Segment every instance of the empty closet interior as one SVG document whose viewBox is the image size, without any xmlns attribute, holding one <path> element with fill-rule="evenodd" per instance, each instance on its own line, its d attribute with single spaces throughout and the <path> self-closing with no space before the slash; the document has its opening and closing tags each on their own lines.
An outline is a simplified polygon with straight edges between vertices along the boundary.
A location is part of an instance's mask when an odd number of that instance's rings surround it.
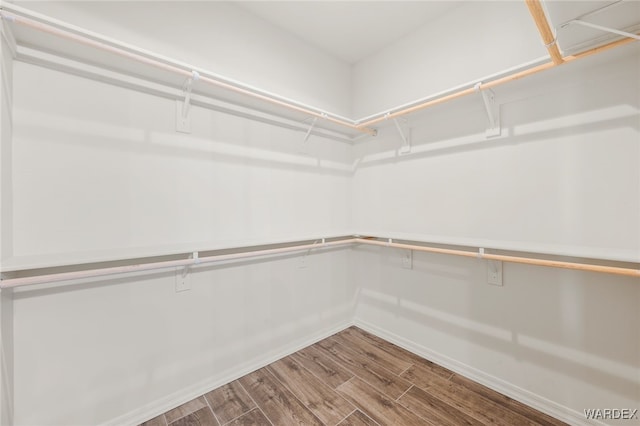
<svg viewBox="0 0 640 426">
<path fill-rule="evenodd" d="M 616 419 L 587 420 L 585 409 L 640 409 L 640 42 L 640 1 L 503 1 L 372 2 L 2 1 L 0 180 L 0 256 L 1 424 L 6 425 L 138 424 L 354 325 L 373 339 L 383 339 L 569 424 L 608 424 Z"/>
</svg>

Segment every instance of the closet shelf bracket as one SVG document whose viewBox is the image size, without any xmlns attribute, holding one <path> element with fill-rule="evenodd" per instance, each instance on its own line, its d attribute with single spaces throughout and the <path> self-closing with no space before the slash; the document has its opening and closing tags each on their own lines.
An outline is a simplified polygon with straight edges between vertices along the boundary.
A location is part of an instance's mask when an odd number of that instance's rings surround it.
<svg viewBox="0 0 640 426">
<path fill-rule="evenodd" d="M 394 117 L 393 120 L 395 126 L 399 134 L 403 144 L 399 149 L 399 154 L 402 155 L 409 154 L 411 151 L 411 130 L 408 125 L 408 119 L 403 117 L 398 118 Z M 388 119 L 390 114 L 389 112 L 384 116 Z"/>
<path fill-rule="evenodd" d="M 635 34 L 625 31 L 623 31 L 603 26 L 595 24 L 578 19 L 575 19 L 562 24 L 561 28 L 564 28 L 572 24 L 576 24 L 607 32 L 638 40 L 640 40 L 640 35 Z"/>
<path fill-rule="evenodd" d="M 306 143 L 308 140 L 313 130 L 317 123 L 318 118 L 317 116 L 313 118 L 310 125 L 309 126 L 308 130 L 307 130 L 303 139 L 303 143 Z M 323 113 L 322 116 L 322 118 L 326 118 L 328 116 L 327 115 Z"/>
<path fill-rule="evenodd" d="M 183 86 L 183 99 L 178 99 L 176 106 L 176 131 L 184 133 L 190 133 L 191 130 L 189 114 L 193 84 L 201 77 L 198 72 L 194 70 L 191 77 L 187 78 Z"/>
<path fill-rule="evenodd" d="M 497 137 L 501 135 L 500 116 L 500 110 L 499 105 L 495 100 L 495 93 L 490 89 L 482 89 L 482 82 L 477 82 L 473 89 L 481 94 L 487 115 L 488 121 L 488 126 L 485 134 L 487 138 Z"/>
</svg>

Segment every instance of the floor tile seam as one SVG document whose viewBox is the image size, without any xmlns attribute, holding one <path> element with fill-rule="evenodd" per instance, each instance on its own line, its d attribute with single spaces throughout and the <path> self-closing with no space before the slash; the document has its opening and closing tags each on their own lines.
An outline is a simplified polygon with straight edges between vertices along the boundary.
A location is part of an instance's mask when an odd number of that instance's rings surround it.
<svg viewBox="0 0 640 426">
<path fill-rule="evenodd" d="M 207 394 L 203 394 L 202 397 L 204 399 L 207 406 L 212 413 L 214 417 L 218 424 L 218 425 L 222 425 L 223 424 L 218 417 L 212 407 L 205 395 Z"/>
<path fill-rule="evenodd" d="M 482 421 L 472 416 L 457 408 L 445 401 L 439 398 L 434 394 L 414 384 L 413 384 L 412 388 L 414 387 L 424 392 L 437 399 L 446 406 L 450 409 L 460 413 L 461 414 L 472 418 L 483 424 L 486 424 Z M 400 400 L 410 389 L 406 392 L 401 397 L 400 396 L 396 402 L 409 411 L 424 420 L 428 423 L 433 425 L 437 425 L 437 423 L 433 423 L 433 421 L 422 416 L 406 405 Z"/>
<path fill-rule="evenodd" d="M 257 411 L 255 410 L 262 412 L 262 411 L 257 405 L 246 412 L 243 413 L 239 415 L 225 423 L 221 423 L 220 422 L 221 426 L 225 426 L 228 425 L 242 417 L 252 412 L 253 411 Z M 268 418 L 267 419 L 270 421 Z"/>
<path fill-rule="evenodd" d="M 412 383 L 410 387 L 404 392 L 394 400 L 395 402 L 399 403 L 400 398 L 401 398 L 409 392 L 409 391 L 416 385 Z"/>
<path fill-rule="evenodd" d="M 390 375 L 396 377 L 409 383 L 412 385 L 414 383 L 398 375 L 377 363 L 373 361 L 370 362 L 389 373 Z M 378 388 L 365 380 L 354 373 L 359 378 L 375 388 L 375 389 L 379 389 Z M 386 395 L 390 398 L 394 399 L 396 399 L 389 395 L 388 395 L 383 391 L 380 392 Z M 342 346 L 344 346 L 339 343 L 335 342 L 336 345 Z M 368 370 L 370 369 L 362 367 L 365 369 Z M 369 371 L 373 374 L 376 374 L 371 371 Z M 409 388 L 411 387 L 410 385 Z"/>
<path fill-rule="evenodd" d="M 182 419 L 196 412 L 205 407 L 202 407 L 192 411 L 179 417 L 175 419 L 170 423 L 169 423 L 167 418 L 166 417 L 166 413 L 171 411 L 184 405 L 194 400 L 201 398 L 205 399 L 205 403 L 206 402 L 206 398 L 204 398 L 204 394 L 203 394 L 189 401 L 163 413 L 163 416 L 165 416 L 165 421 L 167 424 L 167 426 L 169 426 L 177 421 Z M 206 404 L 208 408 L 208 403 L 206 403 Z"/>
<path fill-rule="evenodd" d="M 396 399 L 391 399 L 394 405 L 394 408 L 400 407 L 421 420 L 425 421 L 428 424 L 432 426 L 438 426 L 435 424 L 429 420 L 418 414 L 413 411 L 400 402 L 399 399 L 407 393 L 411 388 L 415 386 L 412 382 L 412 385 L 401 395 Z M 358 406 L 358 409 L 376 424 L 378 425 L 380 424 L 366 414 L 365 408 Z M 371 386 L 377 391 L 382 394 L 386 397 L 391 398 L 390 396 L 383 392 L 379 390 L 361 378 L 357 377 L 361 380 Z"/>
<path fill-rule="evenodd" d="M 341 367 L 353 376 L 344 382 L 340 385 L 336 386 L 334 389 L 348 382 L 355 377 L 361 378 L 355 373 L 352 368 L 324 347 L 319 345 L 319 349 L 321 353 L 322 353 L 332 361 Z"/>
<path fill-rule="evenodd" d="M 484 425 L 486 423 L 483 419 L 478 417 L 477 414 L 478 414 L 476 410 L 469 407 L 465 404 L 459 404 L 464 408 L 468 409 L 469 412 L 463 410 L 455 406 L 447 401 L 443 399 L 436 393 L 428 390 L 429 387 L 425 388 L 415 385 L 419 389 L 427 393 L 433 397 L 437 399 L 442 403 L 450 407 L 475 420 Z"/>
<path fill-rule="evenodd" d="M 329 387 L 335 391 L 338 387 L 349 380 L 355 376 L 355 374 L 346 368 L 344 365 L 336 363 L 337 364 L 346 371 L 351 374 L 351 377 L 343 382 L 339 385 L 335 386 L 336 387 L 332 386 L 308 368 L 297 361 L 296 362 L 297 364 L 304 369 L 313 376 Z"/>
<path fill-rule="evenodd" d="M 376 425 L 380 426 L 380 424 L 369 416 L 367 413 L 362 410 L 363 409 L 358 408 L 359 411 L 366 417 L 370 420 Z"/>
<path fill-rule="evenodd" d="M 358 411 L 358 408 L 356 407 L 347 415 L 336 423 L 335 424 L 334 426 L 336 426 L 343 422 L 345 420 L 357 411 Z"/>
<path fill-rule="evenodd" d="M 311 413 L 311 415 L 315 417 L 320 423 L 325 424 L 311 409 L 299 398 L 291 388 L 282 382 L 273 372 L 269 364 L 265 368 L 282 387 L 289 391 L 298 402 Z M 299 367 L 300 365 L 299 363 L 292 359 L 291 361 L 295 362 Z M 283 359 L 287 357 L 281 358 Z M 331 388 L 331 386 L 328 387 Z"/>
<path fill-rule="evenodd" d="M 437 399 L 441 402 L 448 407 L 448 410 L 453 410 L 456 412 L 473 419 L 484 425 L 487 423 L 470 415 L 453 406 L 445 401 L 442 400 L 431 393 L 428 394 L 432 396 Z M 399 400 L 396 402 L 413 414 L 424 420 L 426 422 L 431 425 L 437 426 L 440 424 L 435 422 L 435 420 L 427 418 L 420 414 L 415 411 L 403 403 L 403 402 Z M 417 386 L 413 385 L 418 389 L 422 389 Z M 439 417 L 440 412 L 437 410 Z"/>
<path fill-rule="evenodd" d="M 497 407 L 510 413 L 517 417 L 524 419 L 526 424 L 528 422 L 538 425 L 540 423 L 531 419 L 527 416 L 523 414 L 517 412 L 506 405 L 502 403 L 493 400 L 459 383 L 448 380 L 448 382 L 456 386 L 457 387 L 469 392 L 475 396 L 481 399 L 482 402 L 489 405 L 493 408 Z M 430 392 L 426 389 L 419 386 L 416 386 L 419 388 L 433 396 L 437 398 L 441 401 L 448 405 L 454 407 L 452 405 L 438 397 L 435 393 Z M 483 421 L 472 414 L 464 413 L 481 422 Z M 476 410 L 469 408 L 475 414 Z M 453 373 L 452 376 L 453 377 L 456 373 Z M 457 409 L 457 410 L 462 412 L 462 410 Z M 455 393 L 452 395 L 455 396 Z"/>
<path fill-rule="evenodd" d="M 396 359 L 401 362 L 411 364 L 400 373 L 397 375 L 400 375 L 407 370 L 413 365 L 415 365 L 415 361 L 403 355 L 395 354 L 387 350 L 381 345 L 377 342 L 370 340 L 356 332 L 352 334 L 356 340 L 360 340 L 375 347 L 376 348 L 384 352 L 391 357 Z M 357 345 L 357 342 L 352 344 Z M 386 342 L 390 344 L 390 342 Z"/>
<path fill-rule="evenodd" d="M 242 383 L 238 379 L 238 384 L 242 389 L 245 393 L 251 400 L 254 404 L 256 408 L 258 408 L 263 415 L 268 421 L 271 425 L 271 426 L 275 426 L 272 421 L 266 414 L 251 395 L 246 389 Z"/>
<path fill-rule="evenodd" d="M 265 365 L 265 370 L 270 374 L 273 379 L 287 390 L 300 404 L 308 410 L 310 414 L 314 417 L 322 424 L 324 424 L 324 422 L 314 413 L 311 410 L 292 390 L 287 386 L 279 380 L 275 374 L 274 375 L 272 371 L 269 366 L 268 364 L 266 367 Z"/>
<path fill-rule="evenodd" d="M 377 347 L 395 357 L 405 361 L 412 364 L 412 366 L 421 366 L 422 368 L 426 368 L 419 363 L 416 359 L 425 360 L 438 366 L 441 367 L 440 365 L 408 350 L 383 339 L 379 338 L 382 342 L 388 345 L 398 348 L 395 352 L 401 352 L 405 351 L 411 355 L 409 356 L 402 354 L 395 354 L 385 349 L 380 343 L 364 334 L 362 332 L 376 336 L 371 333 L 369 333 L 362 329 L 356 327 L 360 331 L 354 333 L 356 337 Z M 456 373 L 451 371 L 449 378 L 447 380 L 451 379 Z M 408 370 L 411 366 L 401 373 L 402 374 Z M 433 373 L 438 375 L 438 373 Z M 444 378 L 446 377 L 440 376 Z"/>
<path fill-rule="evenodd" d="M 291 393 L 295 398 L 298 401 L 308 410 L 311 411 L 311 410 L 296 394 L 293 390 L 278 378 L 271 368 L 269 364 L 265 368 L 273 377 L 276 381 L 279 384 L 285 389 Z M 314 412 L 313 415 L 317 417 Z M 291 361 L 295 362 L 295 359 Z M 295 364 L 299 365 L 297 362 Z M 285 356 L 283 359 L 286 358 Z"/>
<path fill-rule="evenodd" d="M 412 363 L 410 366 L 405 369 L 400 373 L 399 372 L 398 376 L 403 378 L 405 377 L 402 377 L 404 373 L 405 373 L 410 369 L 416 365 Z M 405 380 L 406 380 L 410 381 L 409 380 L 405 378 Z"/>
</svg>

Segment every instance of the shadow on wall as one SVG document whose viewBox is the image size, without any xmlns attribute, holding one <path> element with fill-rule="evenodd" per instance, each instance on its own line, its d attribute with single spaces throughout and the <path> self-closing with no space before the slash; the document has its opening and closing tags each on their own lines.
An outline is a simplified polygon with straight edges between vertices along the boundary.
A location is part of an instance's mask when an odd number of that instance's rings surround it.
<svg viewBox="0 0 640 426">
<path fill-rule="evenodd" d="M 90 149 L 162 158 L 183 158 L 201 161 L 225 161 L 241 165 L 276 169 L 280 168 L 313 173 L 351 174 L 351 153 L 349 144 L 312 136 L 304 143 L 304 132 L 279 127 L 194 106 L 190 110 L 191 134 L 177 132 L 175 126 L 176 102 L 171 100 L 24 63 L 16 63 L 16 77 L 14 83 L 14 122 L 16 143 L 37 144 L 43 151 L 63 145 L 79 146 Z M 101 102 L 87 102 L 98 98 Z"/>
<path fill-rule="evenodd" d="M 271 126 L 249 122 L 237 123 L 233 126 L 220 119 L 221 127 L 235 127 L 238 132 L 246 135 L 242 142 L 202 135 L 184 135 L 168 130 L 164 131 L 147 128 L 128 128 L 49 114 L 21 111 L 16 114 L 17 139 L 22 141 L 55 146 L 63 145 L 163 158 L 187 159 L 214 163 L 219 162 L 234 164 L 238 166 L 258 167 L 266 169 L 285 169 L 299 172 L 342 175 L 347 176 L 352 175 L 352 164 L 345 161 L 344 147 L 339 147 L 335 150 L 342 151 L 337 155 L 319 144 L 339 144 L 335 142 L 317 141 L 303 142 L 298 132 L 276 129 Z M 272 143 L 270 139 L 276 139 L 278 143 Z"/>
<path fill-rule="evenodd" d="M 636 311 L 640 294 L 637 279 L 600 274 L 512 264 L 504 264 L 504 287 L 489 286 L 486 281 L 486 267 L 483 261 L 434 254 L 414 253 L 414 270 L 402 269 L 397 256 L 384 252 L 380 254 L 381 268 L 363 278 L 358 311 L 364 314 L 363 320 L 382 321 L 380 327 L 396 333 L 429 349 L 465 363 L 470 361 L 459 359 L 483 347 L 478 353 L 478 359 L 485 359 L 484 350 L 496 359 L 511 359 L 521 368 L 528 364 L 605 389 L 629 400 L 636 400 L 640 386 L 637 378 L 639 350 L 637 345 L 639 316 Z M 500 376 L 498 365 L 476 367 Z"/>
</svg>

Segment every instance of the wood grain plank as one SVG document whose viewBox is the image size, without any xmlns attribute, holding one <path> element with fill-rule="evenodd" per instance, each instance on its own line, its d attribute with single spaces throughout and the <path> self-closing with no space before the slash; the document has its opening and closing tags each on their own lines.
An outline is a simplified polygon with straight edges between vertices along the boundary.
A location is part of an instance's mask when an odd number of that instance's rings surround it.
<svg viewBox="0 0 640 426">
<path fill-rule="evenodd" d="M 352 378 L 354 374 L 347 370 L 339 363 L 328 357 L 316 347 L 310 346 L 299 351 L 291 355 L 293 359 L 331 387 L 335 389 L 338 386 Z"/>
<path fill-rule="evenodd" d="M 535 425 L 536 423 L 519 414 L 516 413 L 503 406 L 485 398 L 459 384 L 443 379 L 432 372 L 419 366 L 414 365 L 408 370 L 402 376 L 421 388 L 449 405 L 486 424 L 510 426 L 513 425 Z"/>
<path fill-rule="evenodd" d="M 180 418 L 174 422 L 170 423 L 170 426 L 219 426 L 218 422 L 215 418 L 211 410 L 207 407 L 201 409 L 191 413 L 188 415 Z"/>
<path fill-rule="evenodd" d="M 452 382 L 459 384 L 472 391 L 486 398 L 507 408 L 544 426 L 567 426 L 567 424 L 546 414 L 539 411 L 509 397 L 471 380 L 465 377 L 455 374 L 451 379 Z"/>
<path fill-rule="evenodd" d="M 321 380 L 333 388 L 336 388 L 354 376 L 354 374 L 330 357 L 323 351 L 319 350 L 317 346 L 310 346 L 290 355 L 294 360 L 312 373 Z"/>
<path fill-rule="evenodd" d="M 381 425 L 425 426 L 425 420 L 419 417 L 377 390 L 356 376 L 347 382 L 338 387 L 337 390 L 355 405 L 364 413 L 376 422 Z"/>
<path fill-rule="evenodd" d="M 399 403 L 414 413 L 436 425 L 443 426 L 459 426 L 463 425 L 476 426 L 482 426 L 481 422 L 457 409 L 451 406 L 425 391 L 415 386 L 413 386 L 410 390 L 398 399 Z"/>
<path fill-rule="evenodd" d="M 356 336 L 355 334 L 346 330 L 331 337 L 343 346 L 347 346 L 357 351 L 379 365 L 398 375 L 408 369 L 413 363 L 406 360 L 406 357 L 402 357 L 396 356 L 382 349 L 378 346 Z"/>
<path fill-rule="evenodd" d="M 427 368 L 446 379 L 450 378 L 454 373 L 450 370 L 438 365 L 394 344 L 365 331 L 357 327 L 353 326 L 342 332 L 364 339 L 373 344 L 399 358 L 404 359 L 408 362 L 420 365 L 424 368 Z"/>
<path fill-rule="evenodd" d="M 326 339 L 316 344 L 328 355 L 333 358 L 336 362 L 340 362 L 353 373 L 392 399 L 396 399 L 412 386 L 410 382 L 401 377 L 396 375 L 382 367 L 360 354 L 330 339 Z"/>
<path fill-rule="evenodd" d="M 275 425 L 314 425 L 323 426 L 322 422 L 306 407 L 288 390 L 278 382 L 270 372 L 263 368 L 240 378 L 239 381 L 247 392 L 253 399 L 268 419 Z"/>
<path fill-rule="evenodd" d="M 432 386 L 446 387 L 448 380 L 430 370 L 419 365 L 413 365 L 400 376 L 424 390 Z"/>
<path fill-rule="evenodd" d="M 333 389 L 302 367 L 290 357 L 286 357 L 269 365 L 267 369 L 283 384 L 310 410 L 325 424 L 334 425 L 339 422 L 351 413 L 355 408 Z"/>
<path fill-rule="evenodd" d="M 162 415 L 158 416 L 143 423 L 138 426 L 167 426 L 167 423 L 163 413 Z"/>
<path fill-rule="evenodd" d="M 336 426 L 380 426 L 376 422 L 358 410 L 356 410 L 350 415 Z"/>
<path fill-rule="evenodd" d="M 269 421 L 259 409 L 256 408 L 236 419 L 225 425 L 226 426 L 272 426 L 271 422 Z"/>
<path fill-rule="evenodd" d="M 200 396 L 165 413 L 166 420 L 168 424 L 170 424 L 181 418 L 186 416 L 199 410 L 203 408 L 209 408 L 203 396 Z"/>
<path fill-rule="evenodd" d="M 256 407 L 254 402 L 242 387 L 238 381 L 235 381 L 218 388 L 204 395 L 214 413 L 219 420 L 224 424 L 250 411 Z"/>
</svg>

